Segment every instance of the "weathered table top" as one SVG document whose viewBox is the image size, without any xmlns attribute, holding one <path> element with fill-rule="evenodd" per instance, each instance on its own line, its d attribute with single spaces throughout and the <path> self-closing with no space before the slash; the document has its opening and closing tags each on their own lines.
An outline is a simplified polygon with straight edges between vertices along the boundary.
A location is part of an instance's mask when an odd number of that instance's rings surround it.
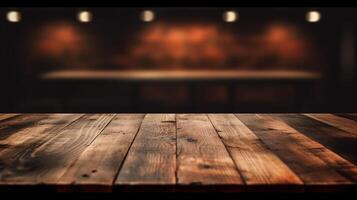
<svg viewBox="0 0 357 200">
<path fill-rule="evenodd" d="M 357 181 L 357 114 L 351 114 L 0 114 L 0 190 L 12 190 L 22 188 L 38 188 L 59 191 L 76 191 L 95 190 L 114 191 L 131 190 L 204 191 L 208 190 L 241 191 L 264 191 L 268 190 L 287 191 L 355 190 Z"/>
</svg>

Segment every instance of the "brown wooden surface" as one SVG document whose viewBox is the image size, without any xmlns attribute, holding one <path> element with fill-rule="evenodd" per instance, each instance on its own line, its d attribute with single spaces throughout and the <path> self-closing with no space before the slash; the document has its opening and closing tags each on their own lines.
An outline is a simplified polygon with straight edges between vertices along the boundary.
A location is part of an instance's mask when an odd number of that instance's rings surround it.
<svg viewBox="0 0 357 200">
<path fill-rule="evenodd" d="M 296 189 L 302 189 L 303 183 L 298 176 L 295 175 L 293 171 L 280 160 L 269 148 L 265 146 L 259 138 L 246 126 L 236 117 L 232 114 L 210 114 L 209 116 L 219 135 L 229 151 L 244 179 L 246 183 L 252 190 L 256 189 L 267 190 L 273 187 L 285 186 Z"/>
<path fill-rule="evenodd" d="M 276 116 L 281 120 L 287 123 L 287 124 L 301 133 L 316 141 L 320 143 L 331 150 L 339 154 L 343 157 L 348 159 L 355 164 L 357 164 L 357 158 L 356 154 L 357 144 L 357 135 L 347 132 L 335 126 L 330 125 L 311 118 L 307 116 L 303 115 L 287 114 L 277 114 Z"/>
<path fill-rule="evenodd" d="M 209 120 L 206 114 L 179 114 L 177 118 L 177 183 L 181 185 L 230 185 L 235 185 L 237 191 L 242 189 L 243 181 L 233 161 Z"/>
<path fill-rule="evenodd" d="M 350 165 L 354 168 L 348 176 L 355 176 L 357 171 L 354 165 L 341 158 L 333 162 L 336 163 L 341 162 L 340 166 L 333 165 L 331 167 L 328 163 L 324 162 L 326 155 L 327 159 L 332 159 L 339 156 L 331 152 L 323 154 L 322 153 L 318 154 L 314 152 L 322 152 L 326 151 L 324 147 L 315 143 L 289 126 L 285 123 L 265 115 L 255 115 L 239 114 L 238 118 L 260 137 L 263 142 L 277 155 L 304 181 L 305 185 L 313 189 L 324 190 L 326 187 L 331 186 L 335 187 L 337 185 L 345 186 L 346 184 L 348 186 L 352 183 L 335 169 L 346 168 L 347 171 Z"/>
<path fill-rule="evenodd" d="M 111 122 L 93 142 L 92 144 L 87 147 L 61 178 L 58 182 L 63 185 L 70 184 L 81 186 L 89 184 L 94 191 L 100 185 L 100 189 L 105 188 L 112 190 L 110 186 L 113 182 L 117 174 L 117 170 L 124 159 L 127 152 L 140 126 L 144 116 L 143 114 L 134 114 L 130 115 L 122 114 L 117 114 Z"/>
<path fill-rule="evenodd" d="M 319 121 L 335 127 L 345 131 L 353 134 L 357 136 L 357 125 L 355 121 L 350 119 L 338 116 L 331 114 L 318 114 L 314 113 L 316 114 L 304 114 L 307 116 L 311 118 L 315 119 Z"/>
<path fill-rule="evenodd" d="M 18 114 L 14 114 L 16 113 L 12 114 L 0 114 L 0 123 L 3 119 L 4 120 L 20 115 Z"/>
<path fill-rule="evenodd" d="M 141 191 L 217 191 L 338 191 L 355 190 L 357 181 L 356 152 L 357 142 L 355 114 L 320 114 L 316 113 L 310 114 L 18 114 L 0 114 L 0 190 L 15 190 L 27 188 L 39 188 L 60 191 Z"/>
<path fill-rule="evenodd" d="M 175 114 L 147 114 L 144 119 L 135 140 L 132 145 L 117 178 L 116 184 L 129 185 L 174 185 L 176 181 L 175 173 L 176 169 L 176 139 Z"/>
</svg>

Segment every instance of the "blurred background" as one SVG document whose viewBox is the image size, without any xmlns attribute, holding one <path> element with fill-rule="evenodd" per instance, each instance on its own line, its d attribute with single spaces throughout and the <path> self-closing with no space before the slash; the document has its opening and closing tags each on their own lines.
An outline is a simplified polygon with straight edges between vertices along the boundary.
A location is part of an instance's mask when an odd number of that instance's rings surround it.
<svg viewBox="0 0 357 200">
<path fill-rule="evenodd" d="M 163 8 L 33 8 L 0 8 L 0 57 L 1 61 L 0 74 L 1 89 L 0 112 L 357 112 L 356 28 L 357 20 L 357 8 L 242 8 L 232 7 L 210 8 Z"/>
</svg>

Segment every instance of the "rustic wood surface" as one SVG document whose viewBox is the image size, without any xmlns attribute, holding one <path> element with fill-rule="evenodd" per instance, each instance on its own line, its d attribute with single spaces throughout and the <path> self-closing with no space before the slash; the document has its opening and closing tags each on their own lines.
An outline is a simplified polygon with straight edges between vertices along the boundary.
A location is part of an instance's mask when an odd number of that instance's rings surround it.
<svg viewBox="0 0 357 200">
<path fill-rule="evenodd" d="M 325 114 L 314 113 L 294 114 L 99 114 L 35 114 L 5 113 L 0 115 L 0 190 L 45 189 L 56 191 L 168 191 L 292 191 L 349 191 L 356 190 L 357 176 L 357 125 L 356 114 L 351 113 Z"/>
</svg>

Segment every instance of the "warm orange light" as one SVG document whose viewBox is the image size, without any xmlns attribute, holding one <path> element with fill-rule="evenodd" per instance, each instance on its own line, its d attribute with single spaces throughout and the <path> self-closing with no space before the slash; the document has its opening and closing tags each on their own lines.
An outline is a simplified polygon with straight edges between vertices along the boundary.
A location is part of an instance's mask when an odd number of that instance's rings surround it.
<svg viewBox="0 0 357 200">
<path fill-rule="evenodd" d="M 156 65 L 164 65 L 171 68 L 183 68 L 183 66 L 192 65 L 200 65 L 203 61 L 208 60 L 206 65 L 214 65 L 219 66 L 219 63 L 224 62 L 226 50 L 234 41 L 232 41 L 232 37 L 228 36 L 224 31 L 220 31 L 217 26 L 200 24 L 180 25 L 173 25 L 156 23 L 155 25 L 148 27 L 145 31 L 141 33 L 137 44 L 133 46 L 130 53 L 133 60 L 140 62 L 140 60 L 147 58 L 149 65 L 153 64 Z M 228 37 L 228 41 L 223 41 Z"/>
<path fill-rule="evenodd" d="M 89 22 L 92 20 L 92 13 L 88 11 L 82 11 L 78 13 L 77 17 L 80 22 L 88 23 Z"/>
<path fill-rule="evenodd" d="M 278 68 L 290 65 L 292 69 L 305 62 L 309 63 L 314 61 L 315 52 L 308 43 L 303 32 L 299 27 L 286 23 L 269 23 L 260 30 L 250 34 L 245 35 L 223 29 L 215 24 L 201 23 L 190 23 L 186 24 L 180 23 L 172 23 L 158 22 L 154 24 L 146 27 L 142 31 L 137 33 L 135 42 L 129 49 L 128 54 L 119 57 L 114 61 L 123 66 L 125 65 L 129 68 L 140 65 L 149 68 L 165 68 L 178 69 L 193 68 L 198 69 L 203 67 L 212 69 L 215 68 L 240 66 L 243 68 L 264 68 L 268 65 Z"/>
<path fill-rule="evenodd" d="M 53 57 L 59 57 L 65 55 L 76 55 L 81 53 L 84 47 L 83 36 L 76 27 L 69 24 L 61 23 L 54 24 L 48 25 L 42 28 L 38 35 L 38 39 L 36 39 L 36 50 L 41 54 Z"/>
<path fill-rule="evenodd" d="M 150 10 L 147 10 L 143 11 L 141 15 L 141 19 L 145 22 L 150 22 L 154 20 L 155 16 L 154 12 Z"/>
<path fill-rule="evenodd" d="M 6 16 L 7 20 L 10 22 L 19 22 L 21 19 L 21 13 L 17 11 L 9 11 Z"/>
<path fill-rule="evenodd" d="M 267 46 L 266 47 L 267 51 L 274 52 L 282 59 L 291 60 L 295 60 L 304 59 L 307 52 L 307 48 L 305 45 L 302 34 L 297 27 L 287 24 L 281 24 L 277 23 L 275 24 L 271 24 L 267 29 L 263 36 Z"/>
</svg>

